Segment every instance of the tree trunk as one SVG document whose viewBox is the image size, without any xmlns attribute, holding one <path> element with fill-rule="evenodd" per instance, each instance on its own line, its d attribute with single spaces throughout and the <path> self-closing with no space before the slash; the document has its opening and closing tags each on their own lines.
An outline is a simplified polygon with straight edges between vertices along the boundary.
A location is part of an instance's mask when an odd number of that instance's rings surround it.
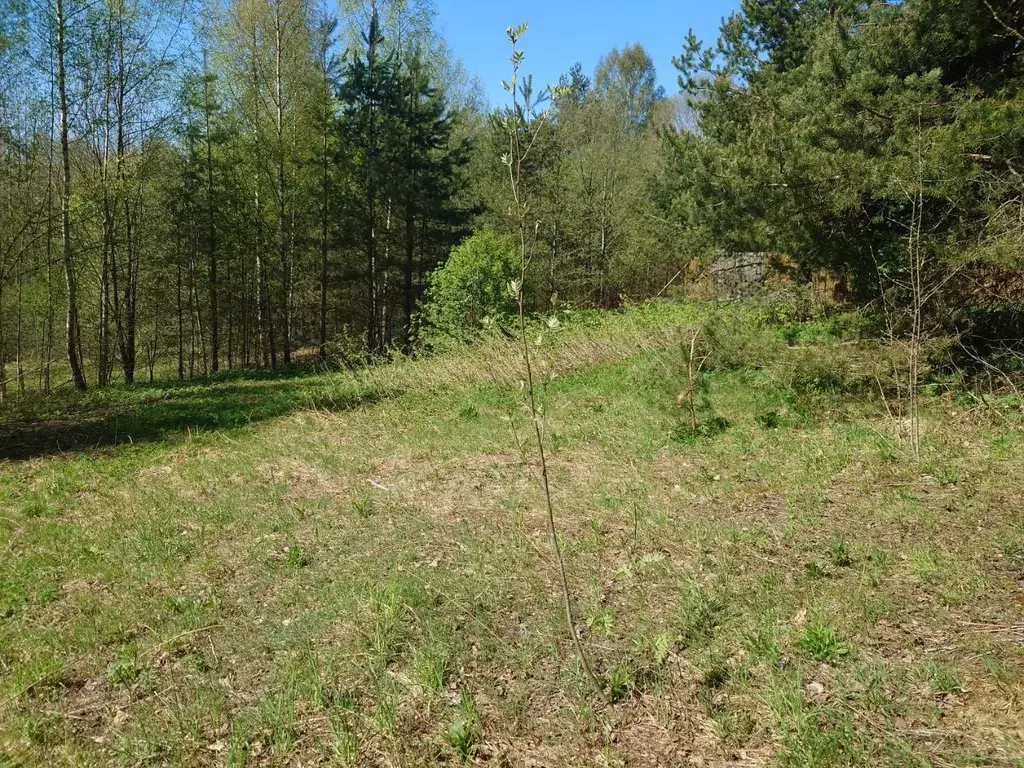
<svg viewBox="0 0 1024 768">
<path fill-rule="evenodd" d="M 192 244 L 190 241 L 187 246 L 189 254 L 187 268 L 188 274 L 187 297 L 187 310 L 189 318 L 189 348 L 188 379 L 195 377 L 196 363 L 196 342 L 195 313 L 193 303 L 193 267 Z"/>
<path fill-rule="evenodd" d="M 4 402 L 7 390 L 6 371 L 6 359 L 7 355 L 6 346 L 6 338 L 3 320 L 3 280 L 2 271 L 0 271 L 0 405 Z"/>
<path fill-rule="evenodd" d="M 193 358 L 197 350 L 204 375 L 208 374 L 207 352 L 200 308 L 197 261 L 198 248 L 190 249 L 189 268 L 189 304 L 193 333 Z"/>
<path fill-rule="evenodd" d="M 607 266 L 606 262 L 608 254 L 608 229 L 606 213 L 603 207 L 602 209 L 600 221 L 600 254 L 598 264 L 597 306 L 605 308 L 604 283 Z"/>
<path fill-rule="evenodd" d="M 110 293 L 109 289 L 110 277 L 110 250 L 113 240 L 113 217 L 110 209 L 109 196 L 106 187 L 107 183 L 106 172 L 101 170 L 101 182 L 104 187 L 104 215 L 102 251 L 98 300 L 98 319 L 97 326 L 98 360 L 97 380 L 98 386 L 103 387 L 108 384 L 109 360 L 109 315 Z"/>
<path fill-rule="evenodd" d="M 55 0 L 55 13 L 58 93 L 60 106 L 60 128 L 62 163 L 61 225 L 62 243 L 62 252 L 67 294 L 66 334 L 67 342 L 67 354 L 75 386 L 83 392 L 87 386 L 82 363 L 79 319 L 77 304 L 77 281 L 74 268 L 70 228 L 71 168 L 70 164 L 69 125 L 65 64 L 65 21 L 63 0 Z"/>
<path fill-rule="evenodd" d="M 46 236 L 46 283 L 47 293 L 46 314 L 43 337 L 43 348 L 41 376 L 41 387 L 45 396 L 51 393 L 51 367 L 54 312 L 53 307 L 52 272 L 53 238 L 53 182 L 54 160 L 54 136 L 56 125 L 55 90 L 56 82 L 52 48 L 49 61 L 50 77 L 50 123 L 48 137 L 46 212 L 47 229 Z"/>
<path fill-rule="evenodd" d="M 376 213 L 374 184 L 371 179 L 368 195 L 369 201 L 368 209 L 369 231 L 367 254 L 368 313 L 367 346 L 371 356 L 376 354 L 378 341 L 377 324 L 377 284 L 376 277 L 377 273 L 376 254 L 376 230 L 374 221 Z"/>
<path fill-rule="evenodd" d="M 383 268 L 380 293 L 378 299 L 378 304 L 380 308 L 380 316 L 378 320 L 378 347 L 374 354 L 383 354 L 386 344 L 391 340 L 391 317 L 389 289 L 389 269 L 391 262 L 391 252 L 392 200 L 389 196 L 385 220 L 385 230 Z"/>
<path fill-rule="evenodd" d="M 23 353 L 23 302 L 22 289 L 23 279 L 22 272 L 19 270 L 18 281 L 17 314 L 15 355 L 16 353 L 16 374 L 18 385 L 18 391 L 21 396 L 25 396 L 25 377 Z"/>
<path fill-rule="evenodd" d="M 43 331 L 41 378 L 40 386 L 44 395 L 49 395 L 51 391 L 51 369 L 53 326 L 53 315 L 52 276 L 50 259 L 52 250 L 51 234 L 49 230 L 51 226 L 48 221 L 47 248 L 46 281 L 47 298 L 45 318 Z M 48 212 L 51 205 L 48 200 Z"/>
<path fill-rule="evenodd" d="M 212 154 L 210 82 L 206 59 L 207 55 L 205 49 L 203 53 L 204 67 L 204 107 L 206 150 L 207 211 L 209 276 L 210 322 L 211 360 L 211 371 L 216 374 L 219 370 L 220 350 L 220 338 L 218 292 L 218 269 L 216 231 L 216 220 L 217 210 L 215 205 Z M 229 345 L 229 362 L 230 360 L 230 343 Z"/>
<path fill-rule="evenodd" d="M 291 365 L 291 268 L 289 250 L 289 241 L 286 229 L 285 151 L 283 129 L 283 57 L 284 23 L 281 11 L 281 0 L 274 1 L 275 47 L 275 125 L 277 144 L 277 162 L 276 195 L 278 226 L 278 254 L 282 271 L 282 334 L 284 365 Z"/>
<path fill-rule="evenodd" d="M 258 188 L 255 201 L 256 217 L 256 236 L 255 267 L 258 295 L 257 326 L 259 330 L 259 342 L 264 366 L 269 362 L 271 368 L 277 368 L 276 343 L 273 319 L 270 313 L 269 302 L 269 286 L 262 254 L 263 238 L 263 232 L 262 211 Z"/>
<path fill-rule="evenodd" d="M 405 255 L 403 269 L 403 308 L 404 312 L 403 341 L 403 353 L 409 356 L 412 352 L 413 330 L 415 240 L 416 194 L 417 188 L 415 166 L 415 133 L 410 130 L 407 144 L 405 192 L 406 199 L 405 218 Z M 407 109 L 407 121 L 413 125 L 417 98 L 416 88 L 410 85 Z"/>
<path fill-rule="evenodd" d="M 251 337 L 252 333 L 252 302 L 253 292 L 250 288 L 250 283 L 246 261 L 242 260 L 241 284 L 243 294 L 242 317 L 242 368 L 248 368 L 252 363 Z"/>
<path fill-rule="evenodd" d="M 137 360 L 137 315 L 138 265 L 138 255 L 134 238 L 134 223 L 135 217 L 128 209 L 129 202 L 126 197 L 126 244 L 127 270 L 123 305 L 124 319 L 124 339 L 122 349 L 122 366 L 126 383 L 133 384 Z"/>
<path fill-rule="evenodd" d="M 276 368 L 276 341 L 274 335 L 274 325 L 269 309 L 269 290 L 265 266 L 263 262 L 263 223 L 262 206 L 259 189 L 260 182 L 258 172 L 253 176 L 254 190 L 255 230 L 255 286 L 257 294 L 257 316 L 256 320 L 258 348 L 261 363 L 265 366 L 269 360 L 271 368 Z M 255 25 L 252 31 L 252 84 L 254 93 L 259 101 L 260 84 L 257 63 L 259 43 Z M 254 144 L 254 154 L 258 161 L 260 153 L 258 114 L 254 113 L 252 121 Z"/>
<path fill-rule="evenodd" d="M 320 254 L 321 258 L 320 271 L 319 341 L 319 358 L 322 363 L 327 360 L 327 344 L 328 340 L 327 321 L 329 265 L 328 260 L 328 235 L 330 182 L 329 171 L 329 134 L 331 125 L 330 112 L 331 86 L 330 82 L 328 53 L 329 49 L 329 33 L 325 32 L 321 54 L 321 65 L 324 75 L 323 88 L 324 108 L 321 116 L 323 121 L 322 146 L 321 191 Z"/>
<path fill-rule="evenodd" d="M 176 301 L 178 336 L 178 379 L 183 381 L 185 377 L 184 366 L 184 325 L 182 299 L 182 274 L 180 256 L 179 250 L 176 266 Z"/>
<path fill-rule="evenodd" d="M 234 366 L 234 299 L 233 297 L 228 300 L 227 307 L 227 361 L 228 369 L 232 370 Z M 230 293 L 232 282 L 231 259 L 226 259 L 226 280 Z"/>
<path fill-rule="evenodd" d="M 110 297 L 111 263 L 116 261 L 115 247 L 117 206 L 116 199 L 112 202 L 111 197 L 109 165 L 111 137 L 111 91 L 113 79 L 111 59 L 112 53 L 109 47 L 104 51 L 103 94 L 103 133 L 99 172 L 103 211 L 102 227 L 101 260 L 99 275 L 97 317 L 97 383 L 100 388 L 109 384 L 110 360 Z M 112 37 L 113 16 L 114 10 L 112 4 L 107 10 L 105 33 L 108 41 Z M 113 312 L 120 336 L 120 310 Z"/>
<path fill-rule="evenodd" d="M 153 333 L 151 340 L 146 344 L 146 359 L 148 371 L 148 379 L 151 384 L 154 382 L 155 374 L 155 364 L 158 351 L 159 326 L 158 322 L 154 322 Z"/>
<path fill-rule="evenodd" d="M 557 221 L 552 223 L 552 238 L 549 253 L 549 301 L 550 303 L 557 294 L 555 262 L 556 263 L 558 251 L 557 249 L 558 243 L 558 228 Z M 557 308 L 550 304 L 550 309 L 553 311 Z"/>
<path fill-rule="evenodd" d="M 405 253 L 403 297 L 404 303 L 404 343 L 403 352 L 407 355 L 412 354 L 413 334 L 414 280 L 413 282 L 415 259 L 415 207 L 413 202 L 410 198 L 406 211 Z"/>
<path fill-rule="evenodd" d="M 366 209 L 368 218 L 367 271 L 368 299 L 368 313 L 367 346 L 371 357 L 376 354 L 378 347 L 378 318 L 376 232 L 376 197 L 377 147 L 375 102 L 377 94 L 377 85 L 375 80 L 376 48 L 376 32 L 374 26 L 376 22 L 376 10 L 374 7 L 374 18 L 372 22 L 367 55 L 369 99 L 368 105 L 369 117 L 368 141 L 370 161 L 367 182 L 367 204 Z"/>
<path fill-rule="evenodd" d="M 119 296 L 117 288 L 117 267 L 114 263 L 115 279 L 114 283 L 116 319 L 124 377 L 127 384 L 134 383 L 137 354 L 136 346 L 137 262 L 136 245 L 134 239 L 134 224 L 135 216 L 126 178 L 125 165 L 127 149 L 125 99 L 127 91 L 124 43 L 124 9 L 122 0 L 118 7 L 118 39 L 117 97 L 116 106 L 117 128 L 116 164 L 120 193 L 124 208 L 125 236 L 125 271 L 123 301 Z"/>
<path fill-rule="evenodd" d="M 328 190 L 328 135 L 325 121 L 323 140 L 322 196 L 321 207 L 320 250 L 321 259 L 320 270 L 319 340 L 319 359 L 323 362 L 327 360 L 327 319 L 329 266 L 328 261 L 328 223 L 329 213 Z"/>
</svg>

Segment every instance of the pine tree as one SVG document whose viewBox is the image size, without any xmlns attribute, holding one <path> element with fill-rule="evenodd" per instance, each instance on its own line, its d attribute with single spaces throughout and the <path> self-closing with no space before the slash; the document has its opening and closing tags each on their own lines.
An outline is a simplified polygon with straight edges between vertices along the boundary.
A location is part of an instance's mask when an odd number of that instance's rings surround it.
<svg viewBox="0 0 1024 768">
<path fill-rule="evenodd" d="M 382 354 L 385 348 L 383 313 L 384 297 L 380 280 L 390 223 L 390 204 L 396 193 L 398 182 L 396 173 L 399 145 L 397 113 L 401 107 L 397 56 L 386 51 L 376 8 L 363 35 L 364 51 L 349 61 L 339 93 L 342 110 L 339 132 L 342 149 L 357 195 L 348 206 L 359 248 L 365 256 L 366 326 L 367 350 L 372 357 Z"/>
</svg>

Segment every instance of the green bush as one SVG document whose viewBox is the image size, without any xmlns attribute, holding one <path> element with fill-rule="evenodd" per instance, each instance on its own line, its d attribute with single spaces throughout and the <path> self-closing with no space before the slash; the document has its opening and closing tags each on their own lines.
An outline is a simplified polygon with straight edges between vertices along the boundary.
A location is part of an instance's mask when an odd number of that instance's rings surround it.
<svg viewBox="0 0 1024 768">
<path fill-rule="evenodd" d="M 705 324 L 701 343 L 709 354 L 704 370 L 728 371 L 747 367 L 765 368 L 781 357 L 786 346 L 785 342 L 755 315 L 748 311 L 729 312 L 720 310 L 711 314 Z"/>
<path fill-rule="evenodd" d="M 886 343 L 872 340 L 862 340 L 857 342 L 823 343 L 790 348 L 776 360 L 770 371 L 776 381 L 799 392 L 815 391 L 851 395 L 876 395 L 881 389 L 888 396 L 894 396 L 907 386 L 910 348 L 907 342 Z M 920 373 L 923 385 L 941 367 L 943 359 L 948 359 L 948 350 L 952 340 L 945 338 L 927 339 L 922 345 Z"/>
<path fill-rule="evenodd" d="M 513 316 L 516 310 L 516 302 L 509 283 L 519 276 L 519 256 L 513 239 L 488 229 L 472 235 L 453 250 L 445 263 L 431 274 L 424 305 L 420 318 L 420 340 L 428 346 L 437 346 L 469 339 L 490 323 L 500 324 Z"/>
<path fill-rule="evenodd" d="M 803 283 L 790 283 L 770 292 L 751 303 L 755 305 L 763 322 L 769 325 L 778 325 L 799 324 L 823 319 L 827 308 L 816 296 L 812 285 Z"/>
</svg>

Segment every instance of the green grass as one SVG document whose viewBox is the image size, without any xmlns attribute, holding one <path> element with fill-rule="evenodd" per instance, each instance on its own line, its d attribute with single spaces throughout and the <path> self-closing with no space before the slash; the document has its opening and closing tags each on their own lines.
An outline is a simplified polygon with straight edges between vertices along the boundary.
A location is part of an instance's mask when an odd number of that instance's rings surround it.
<svg viewBox="0 0 1024 768">
<path fill-rule="evenodd" d="M 675 402 L 686 381 L 679 352 L 703 310 L 658 305 L 570 324 L 540 347 L 546 432 L 555 498 L 583 640 L 614 704 L 604 706 L 591 694 L 567 636 L 519 389 L 515 347 L 498 340 L 432 360 L 405 362 L 360 373 L 236 374 L 200 384 L 139 386 L 18 404 L 1 416 L 6 460 L 0 470 L 0 764 L 110 766 L 545 764 L 594 765 L 728 764 L 806 766 L 1016 766 L 1024 757 L 1024 650 L 1022 633 L 1024 440 L 1018 427 L 938 396 L 925 400 L 923 462 L 914 465 L 879 401 L 800 383 L 769 365 L 710 367 L 699 392 L 702 424 L 721 418 L 729 427 L 682 434 L 689 417 Z M 802 344 L 831 343 L 817 326 L 785 333 Z"/>
</svg>

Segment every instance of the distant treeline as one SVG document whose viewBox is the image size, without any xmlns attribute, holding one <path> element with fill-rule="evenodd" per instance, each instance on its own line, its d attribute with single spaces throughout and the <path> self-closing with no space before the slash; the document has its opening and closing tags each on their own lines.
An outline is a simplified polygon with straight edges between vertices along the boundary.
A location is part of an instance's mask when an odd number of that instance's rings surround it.
<svg viewBox="0 0 1024 768">
<path fill-rule="evenodd" d="M 303 0 L 100 0 L 0 0 L 0 392 L 97 385 L 155 376 L 192 377 L 228 368 L 287 365 L 305 356 L 331 361 L 415 351 L 429 301 L 431 277 L 456 246 L 476 231 L 510 232 L 507 111 L 492 111 L 437 32 L 428 3 L 345 0 L 338 11 Z M 785 253 L 797 279 L 817 269 L 831 271 L 854 301 L 888 308 L 893 332 L 899 332 L 901 309 L 916 302 L 936 328 L 976 324 L 979 311 L 1017 317 L 1024 232 L 1024 100 L 1020 93 L 1024 6 L 999 0 L 908 0 L 904 3 L 746 0 L 710 47 L 689 36 L 678 59 L 680 94 L 668 96 L 658 88 L 654 63 L 640 44 L 612 50 L 589 75 L 578 64 L 550 88 L 520 81 L 521 127 L 536 139 L 526 158 L 531 226 L 530 303 L 539 312 L 572 305 L 604 307 L 661 294 L 727 252 Z"/>
</svg>

